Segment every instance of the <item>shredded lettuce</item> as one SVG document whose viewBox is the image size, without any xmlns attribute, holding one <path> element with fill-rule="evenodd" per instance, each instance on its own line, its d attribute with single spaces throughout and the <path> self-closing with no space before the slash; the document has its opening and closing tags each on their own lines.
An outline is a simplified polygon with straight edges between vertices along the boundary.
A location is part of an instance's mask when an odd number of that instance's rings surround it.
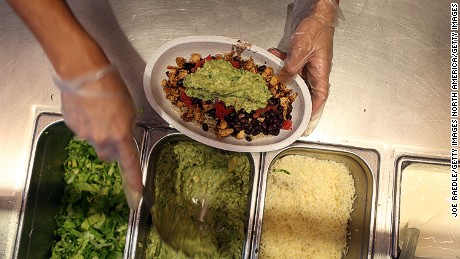
<svg viewBox="0 0 460 259">
<path fill-rule="evenodd" d="M 122 258 L 126 239 L 129 211 L 123 192 L 121 179 L 117 163 L 105 163 L 98 159 L 95 150 L 85 141 L 74 139 L 67 145 L 68 156 L 64 164 L 65 174 L 64 178 L 66 185 L 60 208 L 56 220 L 58 227 L 54 232 L 55 241 L 51 250 L 51 259 L 64 258 Z"/>
</svg>

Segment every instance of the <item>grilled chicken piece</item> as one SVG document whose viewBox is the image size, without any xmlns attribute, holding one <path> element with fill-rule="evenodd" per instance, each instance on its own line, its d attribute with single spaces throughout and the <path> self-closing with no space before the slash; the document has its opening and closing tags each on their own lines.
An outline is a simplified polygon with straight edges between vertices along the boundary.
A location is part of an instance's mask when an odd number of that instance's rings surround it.
<svg viewBox="0 0 460 259">
<path fill-rule="evenodd" d="M 254 73 L 258 72 L 256 70 L 256 66 L 252 58 L 249 59 L 244 63 L 243 67 L 244 69 L 249 71 L 253 73 Z"/>
<path fill-rule="evenodd" d="M 227 61 L 231 61 L 233 60 L 234 52 L 232 51 L 233 52 L 226 53 L 224 56 L 224 60 Z"/>
<path fill-rule="evenodd" d="M 205 117 L 203 113 L 202 113 L 200 108 L 199 107 L 195 107 L 193 110 L 194 117 L 194 121 L 199 123 L 200 125 L 203 122 Z"/>
<path fill-rule="evenodd" d="M 222 121 L 221 119 L 217 127 L 219 129 L 224 129 L 228 128 L 228 125 L 226 121 L 222 119 Z"/>
<path fill-rule="evenodd" d="M 239 139 L 243 139 L 245 136 L 245 134 L 243 130 L 242 130 L 240 131 L 239 131 L 235 137 L 235 138 Z"/>
<path fill-rule="evenodd" d="M 180 70 L 178 76 L 178 78 L 179 80 L 185 78 L 185 77 L 188 73 L 188 71 L 186 70 Z"/>
<path fill-rule="evenodd" d="M 217 135 L 218 139 L 222 139 L 228 136 L 232 133 L 233 133 L 234 130 L 230 128 L 225 128 L 227 129 L 220 129 L 217 131 Z"/>
<path fill-rule="evenodd" d="M 283 118 L 286 119 L 287 112 L 290 102 L 288 97 L 281 97 L 280 100 L 280 104 L 283 108 Z"/>
<path fill-rule="evenodd" d="M 212 109 L 213 107 L 214 109 L 214 104 L 210 103 L 202 102 L 202 106 L 205 113 L 206 112 Z"/>
<path fill-rule="evenodd" d="M 273 76 L 272 76 L 269 82 L 270 85 L 273 86 L 277 86 L 280 81 L 280 79 L 279 75 L 275 75 Z"/>
<path fill-rule="evenodd" d="M 176 57 L 176 63 L 178 67 L 183 67 L 186 62 L 186 59 L 182 57 Z"/>
<path fill-rule="evenodd" d="M 273 73 L 273 68 L 269 67 L 266 67 L 262 74 L 262 75 L 265 80 L 269 81 L 272 76 L 273 76 L 274 72 Z"/>
<path fill-rule="evenodd" d="M 190 60 L 190 62 L 195 63 L 199 62 L 201 59 L 201 55 L 197 53 L 192 53 Z"/>
</svg>

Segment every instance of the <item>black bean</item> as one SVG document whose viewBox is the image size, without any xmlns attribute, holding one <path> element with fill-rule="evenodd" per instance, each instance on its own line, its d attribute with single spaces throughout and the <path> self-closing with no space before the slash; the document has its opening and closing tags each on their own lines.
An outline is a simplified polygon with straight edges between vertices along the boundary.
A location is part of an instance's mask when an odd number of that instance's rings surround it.
<svg viewBox="0 0 460 259">
<path fill-rule="evenodd" d="M 184 79 L 180 79 L 179 81 L 178 79 L 177 86 L 183 86 Z"/>
<path fill-rule="evenodd" d="M 202 101 L 198 98 L 192 97 L 191 99 L 193 104 L 198 104 Z"/>
<path fill-rule="evenodd" d="M 208 131 L 209 129 L 208 124 L 206 123 L 202 123 L 202 128 L 204 131 Z"/>
<path fill-rule="evenodd" d="M 245 118 L 241 118 L 239 121 L 243 124 L 249 124 L 250 122 L 249 118 L 243 117 Z"/>
<path fill-rule="evenodd" d="M 278 105 L 279 101 L 279 100 L 280 99 L 276 98 L 273 97 L 268 100 L 268 105 L 270 105 L 274 106 Z"/>
<path fill-rule="evenodd" d="M 260 66 L 259 66 L 257 71 L 260 73 L 264 72 L 264 71 L 266 68 L 266 66 L 264 65 Z"/>
<path fill-rule="evenodd" d="M 270 134 L 275 136 L 279 135 L 280 131 L 280 129 L 278 128 L 274 129 L 273 129 Z"/>
<path fill-rule="evenodd" d="M 263 129 L 267 129 L 268 127 L 267 122 L 265 121 L 261 123 L 261 125 Z"/>
<path fill-rule="evenodd" d="M 195 65 L 195 64 L 187 62 L 186 63 L 185 62 L 183 66 L 186 70 L 190 70 L 189 71 L 196 66 Z"/>
<path fill-rule="evenodd" d="M 277 118 L 281 120 L 283 120 L 284 116 L 283 118 L 283 113 L 281 112 L 282 113 L 278 113 Z"/>
<path fill-rule="evenodd" d="M 252 141 L 252 138 L 250 136 L 246 136 L 245 138 L 248 142 Z"/>
<path fill-rule="evenodd" d="M 292 119 L 292 115 L 291 114 L 287 114 L 286 117 L 287 120 L 291 120 Z"/>
<path fill-rule="evenodd" d="M 252 133 L 253 136 L 255 136 L 259 134 L 260 134 L 261 130 L 260 132 L 260 129 L 254 129 Z"/>
<path fill-rule="evenodd" d="M 215 118 L 216 114 L 214 113 L 216 112 L 215 108 L 213 108 L 207 111 L 207 113 L 208 115 L 214 118 Z"/>
</svg>

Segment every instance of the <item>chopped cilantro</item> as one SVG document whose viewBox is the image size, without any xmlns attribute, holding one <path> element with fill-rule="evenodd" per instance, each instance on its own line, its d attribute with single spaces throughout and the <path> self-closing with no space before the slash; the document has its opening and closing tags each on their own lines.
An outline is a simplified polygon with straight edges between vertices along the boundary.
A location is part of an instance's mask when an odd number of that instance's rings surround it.
<svg viewBox="0 0 460 259">
<path fill-rule="evenodd" d="M 284 173 L 290 175 L 290 172 L 288 170 L 282 169 L 272 169 L 273 174 L 274 173 L 279 172 Z"/>
</svg>

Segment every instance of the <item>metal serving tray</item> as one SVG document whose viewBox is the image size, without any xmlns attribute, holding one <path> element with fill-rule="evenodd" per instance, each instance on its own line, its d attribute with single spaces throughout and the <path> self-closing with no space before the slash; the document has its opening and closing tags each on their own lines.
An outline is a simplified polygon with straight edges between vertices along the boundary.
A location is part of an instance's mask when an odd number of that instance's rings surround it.
<svg viewBox="0 0 460 259">
<path fill-rule="evenodd" d="M 14 258 L 31 258 L 35 259 L 44 258 L 49 258 L 51 254 L 51 249 L 54 239 L 54 231 L 57 227 L 55 217 L 57 215 L 60 203 L 65 188 L 63 163 L 67 155 L 65 148 L 74 135 L 66 126 L 62 121 L 62 117 L 58 116 L 45 114 L 37 118 L 35 135 L 33 142 L 30 166 L 27 179 L 20 216 L 20 222 L 18 228 L 18 233 L 15 247 Z M 124 258 L 128 258 L 128 247 L 133 215 L 135 214 L 131 210 L 128 226 L 128 230 L 124 254 Z"/>
<path fill-rule="evenodd" d="M 377 152 L 373 150 L 360 149 L 352 147 L 323 145 L 304 143 L 299 141 L 282 150 L 266 153 L 262 160 L 263 162 L 261 171 L 258 202 L 254 234 L 251 251 L 252 258 L 258 258 L 261 240 L 264 211 L 265 194 L 270 191 L 266 186 L 267 183 L 268 171 L 273 162 L 282 157 L 288 155 L 301 155 L 343 163 L 348 166 L 353 176 L 356 192 L 356 198 L 353 205 L 354 210 L 351 215 L 351 219 L 348 224 L 349 233 L 348 244 L 349 249 L 347 254 L 343 258 L 370 258 L 372 255 L 372 250 L 374 231 L 377 174 L 379 166 L 379 156 Z"/>
<path fill-rule="evenodd" d="M 165 145 L 191 139 L 173 129 L 167 128 L 158 128 L 148 130 L 144 139 L 143 154 L 144 182 L 146 187 L 150 192 L 154 182 L 155 172 L 154 167 L 157 155 Z M 251 176 L 252 186 L 248 194 L 249 196 L 248 213 L 246 237 L 245 241 L 242 245 L 242 258 L 248 258 L 249 256 L 252 235 L 254 214 L 256 203 L 259 174 L 258 170 L 260 165 L 260 154 L 256 153 L 247 153 L 251 164 Z M 137 210 L 130 252 L 130 258 L 144 258 L 145 256 L 146 240 L 149 229 L 153 226 L 149 209 L 144 204 Z"/>
<path fill-rule="evenodd" d="M 427 157 L 406 155 L 400 155 L 396 160 L 395 165 L 396 175 L 394 185 L 394 197 L 393 216 L 392 241 L 392 258 L 398 258 L 400 250 L 399 243 L 400 214 L 401 188 L 401 184 L 402 174 L 405 168 L 411 164 L 415 163 L 419 164 L 436 165 L 450 166 L 450 162 L 448 159 L 444 159 L 431 157 Z"/>
<path fill-rule="evenodd" d="M 298 141 L 288 147 L 280 150 L 266 153 L 247 153 L 252 163 L 252 187 L 250 194 L 248 213 L 248 227 L 244 244 L 242 258 L 258 258 L 258 250 L 260 243 L 264 201 L 266 189 L 267 172 L 271 164 L 279 157 L 290 154 L 302 154 L 324 159 L 328 159 L 347 164 L 353 173 L 357 195 L 351 220 L 349 224 L 350 233 L 349 246 L 349 252 L 345 258 L 368 258 L 372 256 L 373 241 L 375 236 L 375 210 L 377 183 L 380 160 L 379 153 L 374 150 L 344 146 L 321 144 Z M 62 177 L 62 164 L 66 157 L 65 147 L 74 135 L 65 125 L 60 114 L 41 114 L 36 121 L 34 137 L 32 142 L 31 157 L 26 185 L 15 247 L 14 258 L 44 258 L 48 256 L 53 240 L 53 232 L 56 227 L 54 218 L 57 212 L 64 187 L 64 182 Z M 154 175 L 150 173 L 158 150 L 166 143 L 188 139 L 189 138 L 172 128 L 153 128 L 140 126 L 135 129 L 136 143 L 141 143 L 140 148 L 144 184 L 148 187 Z M 136 212 L 131 210 L 124 254 L 124 258 L 143 258 L 146 238 L 151 222 L 149 210 L 142 205 Z"/>
</svg>

